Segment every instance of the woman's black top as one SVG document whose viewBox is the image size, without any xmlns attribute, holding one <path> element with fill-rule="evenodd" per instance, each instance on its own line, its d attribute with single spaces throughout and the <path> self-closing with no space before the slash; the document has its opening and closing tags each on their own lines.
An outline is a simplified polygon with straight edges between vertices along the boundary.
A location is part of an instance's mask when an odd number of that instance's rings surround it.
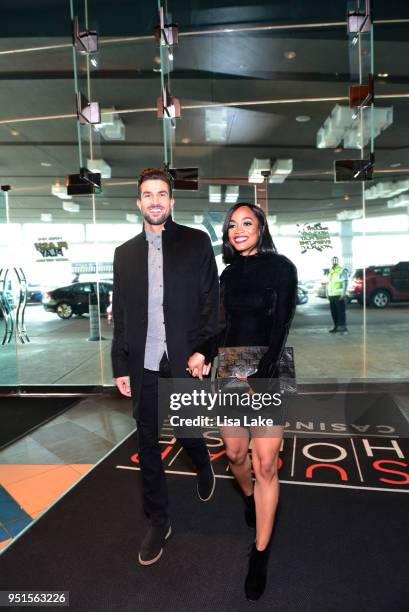
<svg viewBox="0 0 409 612">
<path fill-rule="evenodd" d="M 220 301 L 219 334 L 196 348 L 199 352 L 204 354 L 207 362 L 217 355 L 217 349 L 222 346 L 268 346 L 268 350 L 261 360 L 256 373 L 248 378 L 269 378 L 275 376 L 278 363 L 287 338 L 291 322 L 295 311 L 297 291 L 297 270 L 290 260 L 280 254 L 256 255 L 249 256 L 237 255 L 233 262 L 225 268 L 220 278 Z"/>
</svg>

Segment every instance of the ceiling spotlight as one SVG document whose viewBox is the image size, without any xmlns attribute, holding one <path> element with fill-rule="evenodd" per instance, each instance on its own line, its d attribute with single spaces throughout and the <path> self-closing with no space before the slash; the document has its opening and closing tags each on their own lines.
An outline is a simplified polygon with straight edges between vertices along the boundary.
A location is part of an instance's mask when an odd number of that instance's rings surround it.
<svg viewBox="0 0 409 612">
<path fill-rule="evenodd" d="M 93 173 L 100 173 L 102 178 L 111 178 L 112 174 L 111 167 L 102 159 L 87 159 L 87 168 Z"/>
<path fill-rule="evenodd" d="M 228 117 L 227 108 L 209 108 L 205 110 L 205 126 L 206 142 L 225 142 L 227 139 Z"/>
<path fill-rule="evenodd" d="M 346 202 L 347 201 L 350 199 L 350 196 L 347 194 L 344 194 L 343 198 Z"/>
<path fill-rule="evenodd" d="M 254 158 L 251 165 L 249 169 L 248 178 L 249 183 L 256 183 L 262 184 L 264 181 L 266 176 L 269 176 L 271 169 L 271 159 L 262 159 Z"/>
<path fill-rule="evenodd" d="M 409 179 L 403 179 L 403 180 L 391 182 L 379 182 L 371 187 L 365 190 L 365 196 L 366 200 L 370 200 L 392 198 L 401 194 L 409 190 Z"/>
<path fill-rule="evenodd" d="M 269 183 L 283 183 L 287 177 L 293 170 L 293 159 L 277 159 L 271 168 L 271 174 L 269 177 Z"/>
<path fill-rule="evenodd" d="M 387 201 L 387 207 L 390 209 L 402 207 L 407 206 L 409 205 L 409 195 L 407 194 L 405 195 L 401 195 L 397 197 Z"/>
<path fill-rule="evenodd" d="M 52 214 L 48 213 L 41 213 L 41 221 L 44 222 L 51 222 L 52 220 Z"/>
<path fill-rule="evenodd" d="M 239 186 L 232 185 L 228 185 L 226 189 L 225 196 L 225 202 L 228 203 L 233 204 L 237 203 L 239 195 Z"/>
<path fill-rule="evenodd" d="M 117 114 L 114 107 L 110 108 L 103 108 L 101 111 L 101 121 L 99 124 L 95 125 L 95 129 L 100 133 L 105 140 L 125 140 L 125 126 L 121 118 Z"/>
<path fill-rule="evenodd" d="M 19 132 L 17 130 L 11 129 L 13 130 L 9 130 L 11 131 L 9 132 L 11 136 L 15 137 L 19 136 Z"/>
<path fill-rule="evenodd" d="M 54 185 L 51 186 L 51 194 L 63 200 L 70 200 L 72 196 L 67 194 L 67 189 L 66 185 L 62 185 L 58 180 Z"/>
<path fill-rule="evenodd" d="M 389 76 L 389 74 L 387 73 L 379 73 L 376 75 L 380 78 L 388 78 Z"/>
<path fill-rule="evenodd" d="M 135 213 L 127 213 L 126 216 L 126 220 L 130 223 L 137 223 L 138 221 L 138 215 Z"/>
<path fill-rule="evenodd" d="M 40 166 L 41 165 L 43 167 L 51 167 L 52 165 L 51 163 L 45 162 L 41 162 Z"/>
<path fill-rule="evenodd" d="M 307 122 L 311 120 L 311 117 L 307 115 L 298 115 L 300 116 L 296 116 L 296 121 L 299 122 Z"/>
<path fill-rule="evenodd" d="M 221 201 L 221 185 L 209 185 L 209 202 L 214 203 L 220 203 Z"/>
<path fill-rule="evenodd" d="M 185 137 L 181 139 L 181 143 L 184 144 L 189 144 L 191 143 L 191 139 L 186 137 Z"/>
<path fill-rule="evenodd" d="M 357 113 L 349 107 L 336 104 L 320 128 L 317 133 L 316 144 L 317 148 L 330 148 L 339 147 L 342 141 L 344 148 L 360 149 L 368 144 L 372 136 L 375 138 L 389 126 L 393 123 L 393 107 L 375 107 L 373 110 L 373 131 L 371 117 L 364 115 L 361 121 L 356 121 Z M 362 123 L 363 133 L 359 130 Z"/>
<path fill-rule="evenodd" d="M 349 220 L 357 219 L 361 218 L 363 214 L 361 210 L 344 210 L 337 214 L 337 219 L 338 221 Z"/>
<path fill-rule="evenodd" d="M 284 54 L 285 58 L 289 60 L 292 60 L 296 58 L 296 52 L 294 51 L 286 51 Z"/>
<path fill-rule="evenodd" d="M 80 205 L 77 203 L 66 201 L 64 201 L 62 205 L 63 210 L 73 213 L 78 213 L 80 210 Z"/>
</svg>

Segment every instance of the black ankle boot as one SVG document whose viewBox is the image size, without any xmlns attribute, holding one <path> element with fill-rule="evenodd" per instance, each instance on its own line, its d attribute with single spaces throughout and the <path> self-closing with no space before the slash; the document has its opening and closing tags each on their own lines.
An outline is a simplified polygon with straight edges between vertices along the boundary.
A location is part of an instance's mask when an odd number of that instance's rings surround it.
<svg viewBox="0 0 409 612">
<path fill-rule="evenodd" d="M 269 553 L 268 547 L 262 551 L 257 550 L 256 544 L 254 544 L 250 553 L 248 573 L 245 582 L 245 593 L 248 600 L 258 600 L 264 592 L 266 586 L 267 576 L 267 569 Z"/>
<path fill-rule="evenodd" d="M 245 505 L 245 519 L 246 523 L 249 527 L 256 528 L 256 513 L 254 495 L 253 494 L 244 497 Z"/>
</svg>

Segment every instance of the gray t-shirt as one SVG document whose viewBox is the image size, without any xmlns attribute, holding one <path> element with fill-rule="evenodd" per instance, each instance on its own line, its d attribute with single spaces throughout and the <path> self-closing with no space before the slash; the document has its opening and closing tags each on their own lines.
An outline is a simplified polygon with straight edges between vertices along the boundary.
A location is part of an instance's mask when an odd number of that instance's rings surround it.
<svg viewBox="0 0 409 612">
<path fill-rule="evenodd" d="M 144 368 L 155 371 L 159 371 L 159 364 L 163 355 L 166 350 L 166 338 L 163 308 L 163 262 L 162 239 L 162 233 L 156 234 L 146 231 L 146 239 L 149 243 L 148 260 L 148 325 L 145 349 Z"/>
</svg>

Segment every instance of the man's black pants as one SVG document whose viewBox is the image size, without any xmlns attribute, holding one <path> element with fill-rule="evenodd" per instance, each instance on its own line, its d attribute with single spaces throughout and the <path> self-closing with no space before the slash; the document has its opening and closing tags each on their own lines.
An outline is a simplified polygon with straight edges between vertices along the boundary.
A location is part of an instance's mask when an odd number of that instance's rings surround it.
<svg viewBox="0 0 409 612">
<path fill-rule="evenodd" d="M 166 480 L 161 457 L 161 450 L 159 442 L 158 393 L 158 382 L 161 377 L 171 377 L 170 366 L 165 354 L 160 362 L 159 371 L 144 370 L 141 397 L 137 410 L 136 420 L 137 426 L 139 459 L 142 477 L 144 510 L 154 524 L 162 525 L 168 520 L 168 498 Z M 209 463 L 209 454 L 203 438 L 177 438 L 178 442 L 184 447 L 193 463 L 198 471 Z"/>
<path fill-rule="evenodd" d="M 329 296 L 330 307 L 332 318 L 334 323 L 334 327 L 346 327 L 346 311 L 345 298 L 341 300 L 338 296 Z"/>
</svg>

